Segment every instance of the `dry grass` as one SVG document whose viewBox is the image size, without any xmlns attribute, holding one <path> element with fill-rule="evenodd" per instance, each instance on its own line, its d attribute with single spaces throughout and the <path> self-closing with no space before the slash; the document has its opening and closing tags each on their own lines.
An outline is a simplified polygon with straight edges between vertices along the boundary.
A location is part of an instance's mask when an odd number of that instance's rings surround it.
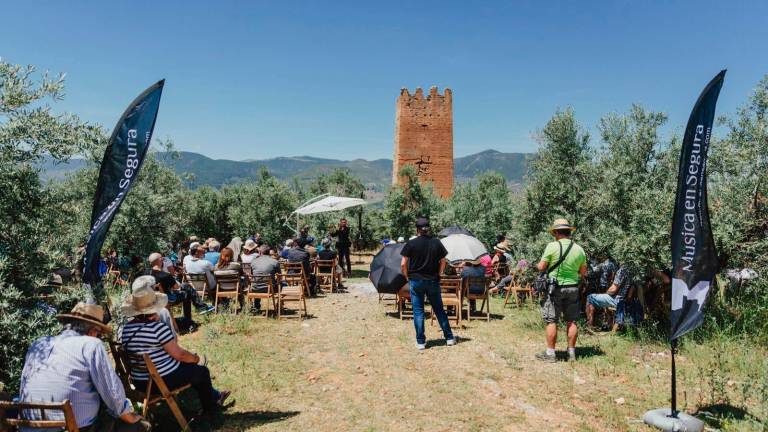
<svg viewBox="0 0 768 432">
<path fill-rule="evenodd" d="M 543 334 L 536 307 L 501 310 L 501 302 L 492 303 L 492 312 L 503 315 L 490 322 L 475 321 L 457 332 L 463 339 L 456 347 L 445 347 L 437 325 L 426 327 L 432 345 L 422 353 L 415 350 L 412 323 L 386 315 L 395 308 L 359 288 L 348 292 L 309 300 L 310 319 L 304 321 L 221 315 L 202 320 L 202 329 L 182 338 L 182 346 L 207 354 L 217 387 L 232 390 L 236 404 L 219 418 L 193 421 L 193 430 L 404 431 L 558 430 L 569 431 L 651 430 L 636 422 L 646 410 L 669 404 L 669 357 L 665 346 L 641 344 L 619 336 L 582 336 L 579 341 L 581 358 L 575 363 L 541 364 L 532 355 L 543 347 Z M 765 396 L 768 392 L 766 352 L 734 342 L 723 341 L 707 346 L 685 345 L 679 364 L 680 407 L 692 413 L 704 405 L 721 404 L 710 408 L 722 410 L 736 418 L 728 420 L 719 417 L 710 423 L 726 430 L 764 430 L 758 419 L 766 416 Z M 188 413 L 195 408 L 193 396 L 184 402 Z M 159 430 L 171 430 L 172 424 L 162 420 Z M 730 406 L 746 407 L 747 416 Z M 713 356 L 717 351 L 727 351 L 727 356 Z M 745 391 L 747 382 L 754 388 Z M 156 417 L 166 416 L 161 410 Z"/>
</svg>

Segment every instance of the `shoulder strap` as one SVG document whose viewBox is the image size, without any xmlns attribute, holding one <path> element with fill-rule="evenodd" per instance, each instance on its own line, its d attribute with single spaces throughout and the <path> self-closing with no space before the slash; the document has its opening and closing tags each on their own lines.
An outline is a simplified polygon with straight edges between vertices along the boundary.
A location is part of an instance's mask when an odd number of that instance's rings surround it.
<svg viewBox="0 0 768 432">
<path fill-rule="evenodd" d="M 548 274 L 550 273 L 560 266 L 567 256 L 571 249 L 574 243 L 572 239 L 571 242 L 563 254 L 562 249 L 562 243 L 558 242 L 560 246 L 561 254 L 560 252 L 560 257 L 557 262 L 547 269 L 546 273 Z"/>
</svg>

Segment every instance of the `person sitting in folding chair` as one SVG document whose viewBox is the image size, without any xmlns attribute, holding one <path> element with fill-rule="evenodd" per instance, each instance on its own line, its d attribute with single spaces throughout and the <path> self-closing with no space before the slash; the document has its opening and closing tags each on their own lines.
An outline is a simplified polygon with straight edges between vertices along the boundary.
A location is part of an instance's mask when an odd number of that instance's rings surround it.
<svg viewBox="0 0 768 432">
<path fill-rule="evenodd" d="M 131 318 L 123 327 L 119 339 L 125 350 L 134 354 L 148 354 L 170 390 L 189 384 L 196 390 L 205 413 L 211 413 L 222 407 L 229 396 L 230 391 L 219 391 L 213 388 L 206 358 L 186 350 L 180 346 L 167 325 L 160 321 L 159 314 L 165 307 L 168 301 L 167 296 L 154 290 L 155 280 L 153 276 L 141 276 L 133 282 L 132 292 L 121 305 L 121 310 L 124 316 Z M 131 371 L 131 377 L 137 388 L 146 388 L 149 375 L 134 368 Z"/>
<path fill-rule="evenodd" d="M 192 324 L 191 306 L 193 303 L 198 313 L 203 314 L 213 311 L 213 307 L 208 305 L 201 300 L 195 289 L 191 286 L 186 284 L 180 285 L 176 279 L 169 273 L 163 270 L 165 258 L 159 253 L 155 252 L 148 257 L 148 261 L 152 267 L 150 273 L 162 287 L 164 293 L 168 296 L 170 301 L 174 302 L 179 300 L 183 302 L 182 306 L 184 318 L 188 323 Z"/>
<path fill-rule="evenodd" d="M 594 316 L 597 309 L 612 309 L 616 312 L 619 307 L 624 302 L 628 299 L 632 285 L 632 277 L 626 266 L 621 265 L 615 273 L 611 284 L 605 293 L 589 294 L 587 297 L 587 305 L 586 309 L 587 323 L 588 328 L 594 330 Z M 619 314 L 617 325 L 623 323 L 623 314 Z M 612 329 L 614 323 L 609 322 L 607 327 Z"/>
<path fill-rule="evenodd" d="M 323 248 L 318 254 L 318 259 L 322 261 L 326 261 L 335 260 L 339 256 L 337 252 L 330 248 L 332 243 L 330 238 L 324 238 L 321 243 L 321 245 Z M 338 285 L 338 288 L 342 289 L 346 288 L 342 284 L 342 279 L 343 269 L 337 261 L 336 268 L 336 277 Z M 321 268 L 320 271 L 326 273 L 330 273 L 330 269 L 325 268 Z"/>
<path fill-rule="evenodd" d="M 34 342 L 27 352 L 20 385 L 20 401 L 33 403 L 70 400 L 79 431 L 94 432 L 106 430 L 123 431 L 149 431 L 152 425 L 133 411 L 133 405 L 126 397 L 124 388 L 112 365 L 99 335 L 111 333 L 110 327 L 104 323 L 104 310 L 101 306 L 78 303 L 70 313 L 56 316 L 64 325 L 64 329 L 59 335 L 41 337 Z M 53 420 L 63 419 L 63 413 L 48 410 L 47 417 Z M 38 410 L 33 410 L 24 415 L 29 420 L 40 420 Z M 101 403 L 107 408 L 109 416 L 98 416 Z"/>
<path fill-rule="evenodd" d="M 272 285 L 275 290 L 278 290 L 278 284 L 276 276 L 280 271 L 280 267 L 279 262 L 270 256 L 270 246 L 265 244 L 258 247 L 258 256 L 251 261 L 251 268 L 252 274 L 267 274 L 271 275 Z M 250 288 L 252 292 L 266 292 L 267 288 L 264 282 L 258 282 L 251 286 Z M 261 306 L 261 301 L 257 298 L 254 304 L 254 312 L 260 311 Z"/>
<path fill-rule="evenodd" d="M 462 279 L 473 278 L 485 278 L 485 268 L 481 263 L 479 258 L 478 260 L 466 261 L 460 275 Z M 469 293 L 481 295 L 485 292 L 486 286 L 480 286 L 474 285 L 468 287 Z M 473 298 L 469 300 L 470 310 L 470 314 L 476 311 L 476 302 Z"/>
</svg>

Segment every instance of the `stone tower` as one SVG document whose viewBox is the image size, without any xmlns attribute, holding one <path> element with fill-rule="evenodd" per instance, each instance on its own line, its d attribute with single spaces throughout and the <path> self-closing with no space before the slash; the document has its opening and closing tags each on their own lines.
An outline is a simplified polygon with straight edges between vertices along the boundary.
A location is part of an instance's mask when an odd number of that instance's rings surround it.
<svg viewBox="0 0 768 432">
<path fill-rule="evenodd" d="M 450 89 L 446 88 L 443 95 L 439 94 L 437 87 L 433 86 L 425 98 L 422 88 L 417 88 L 413 96 L 406 88 L 402 89 L 396 103 L 395 145 L 393 161 L 393 184 L 397 184 L 399 180 L 398 172 L 405 165 L 413 165 L 422 183 L 432 181 L 435 192 L 444 199 L 452 195 L 453 181 L 453 138 L 452 115 L 452 94 Z"/>
</svg>

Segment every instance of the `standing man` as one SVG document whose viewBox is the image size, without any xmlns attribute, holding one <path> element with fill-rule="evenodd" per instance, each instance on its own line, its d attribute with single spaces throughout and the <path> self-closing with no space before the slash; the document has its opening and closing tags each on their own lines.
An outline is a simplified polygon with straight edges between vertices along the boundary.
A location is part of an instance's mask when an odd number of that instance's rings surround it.
<svg viewBox="0 0 768 432">
<path fill-rule="evenodd" d="M 456 340 L 453 334 L 442 303 L 439 279 L 445 268 L 447 251 L 440 241 L 430 235 L 430 224 L 428 219 L 420 216 L 416 221 L 417 236 L 406 243 L 401 252 L 401 271 L 409 282 L 414 324 L 416 332 L 416 348 L 422 350 L 426 348 L 426 342 L 424 324 L 424 300 L 426 295 L 437 318 L 448 346 L 456 345 Z"/>
<path fill-rule="evenodd" d="M 342 218 L 336 230 L 330 234 L 332 237 L 338 237 L 336 244 L 336 248 L 338 252 L 339 263 L 344 271 L 345 268 L 345 259 L 346 261 L 346 271 L 345 276 L 349 276 L 351 273 L 351 268 L 350 249 L 351 245 L 350 236 L 350 230 L 346 219 Z"/>
<path fill-rule="evenodd" d="M 557 325 L 562 315 L 567 324 L 568 357 L 569 361 L 575 361 L 575 348 L 578 332 L 577 321 L 580 312 L 579 301 L 579 286 L 581 278 L 585 276 L 587 271 L 586 256 L 582 248 L 571 239 L 572 235 L 576 228 L 570 225 L 566 219 L 556 219 L 548 231 L 555 237 L 555 241 L 548 244 L 537 266 L 538 271 L 547 273 L 547 277 L 556 280 L 556 288 L 545 294 L 547 298 L 542 307 L 542 317 L 546 324 L 546 351 L 536 354 L 537 359 L 549 362 L 556 362 L 555 347 L 557 336 Z"/>
</svg>

